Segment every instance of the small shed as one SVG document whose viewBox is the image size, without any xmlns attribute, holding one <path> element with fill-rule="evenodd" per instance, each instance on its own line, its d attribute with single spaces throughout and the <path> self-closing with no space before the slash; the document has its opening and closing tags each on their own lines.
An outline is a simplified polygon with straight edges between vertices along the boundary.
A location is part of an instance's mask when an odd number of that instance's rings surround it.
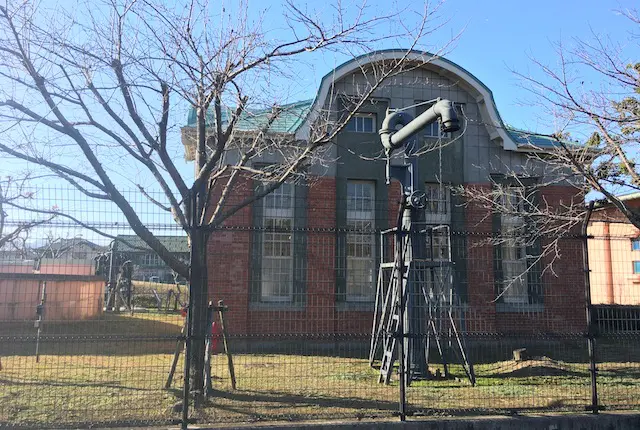
<svg viewBox="0 0 640 430">
<path fill-rule="evenodd" d="M 46 283 L 46 296 L 45 313 L 47 321 L 61 321 L 89 319 L 101 315 L 103 311 L 104 291 L 104 279 L 98 276 L 81 274 L 22 273 L 0 272 L 0 321 L 17 321 L 34 320 L 36 316 L 36 306 L 40 303 L 44 284 Z"/>
</svg>

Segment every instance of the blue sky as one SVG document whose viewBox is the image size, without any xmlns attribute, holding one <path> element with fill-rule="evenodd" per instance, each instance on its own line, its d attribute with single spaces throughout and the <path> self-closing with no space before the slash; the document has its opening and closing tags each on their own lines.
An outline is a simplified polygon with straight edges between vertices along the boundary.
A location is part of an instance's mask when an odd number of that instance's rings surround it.
<svg viewBox="0 0 640 430">
<path fill-rule="evenodd" d="M 618 11 L 636 7 L 637 2 L 626 0 L 610 1 L 578 0 L 539 0 L 534 2 L 517 0 L 447 0 L 440 8 L 436 22 L 448 21 L 444 26 L 425 39 L 422 48 L 433 51 L 462 31 L 457 43 L 444 56 L 463 67 L 480 79 L 492 91 L 503 120 L 511 126 L 541 133 L 555 132 L 551 119 L 545 117 L 542 109 L 532 103 L 532 95 L 519 86 L 522 82 L 512 72 L 539 74 L 539 68 L 532 62 L 531 57 L 551 66 L 559 61 L 554 45 L 561 41 L 567 49 L 575 44 L 575 38 L 587 41 L 592 40 L 595 35 L 621 42 L 628 41 L 633 31 L 640 35 L 637 26 Z M 298 78 L 284 85 L 289 101 L 313 98 L 322 77 L 350 57 L 326 54 L 299 65 L 299 69 L 292 72 Z M 250 0 L 250 7 L 267 14 L 266 27 L 278 29 L 282 24 L 280 0 L 254 2 Z M 389 1 L 372 0 L 367 2 L 369 13 L 380 14 L 395 10 Z M 297 5 L 309 5 L 319 13 L 330 13 L 330 7 L 317 3 L 296 2 Z M 640 57 L 636 40 L 626 51 L 631 61 L 639 61 Z M 416 1 L 402 5 L 414 11 L 420 11 L 423 4 Z M 381 44 L 379 48 L 392 48 L 405 47 L 392 40 Z M 594 76 L 585 76 L 589 84 L 598 85 Z M 342 1 L 342 6 L 359 4 L 355 1 Z M 415 18 L 407 12 L 407 23 Z M 378 35 L 383 34 L 385 29 L 381 27 Z"/>
<path fill-rule="evenodd" d="M 519 86 L 519 81 L 511 70 L 526 74 L 537 72 L 532 57 L 546 64 L 555 65 L 558 60 L 553 44 L 561 42 L 568 47 L 573 46 L 575 38 L 590 40 L 594 34 L 617 41 L 626 41 L 634 30 L 639 34 L 637 27 L 618 11 L 636 7 L 636 2 L 628 0 L 613 1 L 575 0 L 502 1 L 498 0 L 449 0 L 440 8 L 440 16 L 450 21 L 425 42 L 430 45 L 440 46 L 461 30 L 463 31 L 456 45 L 446 54 L 446 58 L 462 66 L 477 77 L 492 90 L 499 110 L 504 121 L 513 126 L 539 132 L 553 132 L 552 125 L 545 119 L 540 119 L 541 109 L 531 105 L 531 95 Z M 304 98 L 312 98 L 321 77 L 341 62 L 330 63 L 326 60 L 314 65 L 314 73 L 305 80 L 308 85 Z M 634 61 L 640 60 L 639 48 L 630 46 L 628 53 Z M 368 3 L 375 9 L 388 2 L 372 1 Z M 388 47 L 399 47 L 389 42 Z"/>
<path fill-rule="evenodd" d="M 552 45 L 560 41 L 567 46 L 572 46 L 574 37 L 588 40 L 592 38 L 592 32 L 601 36 L 610 36 L 613 40 L 626 41 L 632 31 L 638 32 L 638 27 L 615 11 L 636 7 L 639 3 L 632 1 L 557 0 L 511 1 L 487 0 L 483 1 L 462 0 L 447 2 L 445 8 L 452 15 L 451 26 L 467 26 L 457 46 L 447 57 L 473 73 L 492 90 L 499 110 L 504 120 L 514 126 L 540 132 L 550 131 L 546 122 L 538 120 L 539 109 L 522 105 L 530 96 L 518 86 L 518 80 L 509 69 L 525 73 L 535 73 L 536 66 L 531 63 L 530 56 L 550 65 L 557 63 L 557 56 Z M 628 51 L 638 61 L 640 56 L 636 46 L 634 51 Z"/>
</svg>

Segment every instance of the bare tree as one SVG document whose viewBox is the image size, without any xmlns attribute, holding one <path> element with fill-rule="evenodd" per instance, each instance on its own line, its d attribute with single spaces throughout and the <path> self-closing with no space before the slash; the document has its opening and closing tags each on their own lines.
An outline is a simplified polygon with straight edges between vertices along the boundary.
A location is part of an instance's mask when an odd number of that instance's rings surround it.
<svg viewBox="0 0 640 430">
<path fill-rule="evenodd" d="M 31 220 L 11 220 L 8 213 L 5 209 L 5 205 L 11 205 L 25 200 L 34 199 L 33 193 L 25 189 L 28 177 L 18 180 L 12 177 L 8 177 L 0 181 L 0 251 L 18 252 L 24 258 L 26 255 L 28 237 L 31 230 L 36 227 L 51 221 L 53 215 L 39 219 Z"/>
<path fill-rule="evenodd" d="M 386 79 L 425 63 L 433 57 L 381 61 L 360 70 L 365 78 L 357 97 L 350 99 L 348 115 L 336 115 L 337 92 L 333 91 L 326 105 L 317 107 L 307 138 L 302 142 L 290 133 L 275 133 L 271 128 L 285 112 L 286 80 L 304 72 L 305 60 L 326 51 L 350 58 L 373 50 L 383 42 L 402 43 L 410 49 L 421 48 L 425 37 L 438 29 L 438 4 L 419 11 L 403 9 L 378 15 L 364 4 L 346 6 L 338 1 L 317 11 L 292 1 L 284 1 L 281 28 L 268 27 L 262 14 L 249 14 L 252 10 L 244 0 L 218 8 L 204 0 L 185 0 L 169 5 L 153 0 L 108 0 L 96 7 L 92 2 L 73 14 L 59 8 L 52 11 L 29 1 L 0 7 L 0 77 L 4 82 L 0 104 L 0 119 L 8 132 L 0 143 L 0 153 L 44 167 L 90 198 L 115 203 L 135 233 L 177 273 L 190 281 L 192 334 L 202 337 L 205 332 L 207 284 L 205 245 L 210 231 L 241 209 L 305 172 L 305 167 L 321 159 L 323 149 L 331 144 L 350 118 Z M 147 181 L 162 190 L 166 204 L 153 197 L 143 182 L 137 188 L 160 210 L 172 215 L 189 237 L 192 259 L 185 263 L 170 252 L 144 223 L 123 193 L 116 176 L 123 163 L 146 172 Z M 195 133 L 191 136 L 196 171 L 193 180 L 184 178 L 175 162 L 175 131 L 187 108 L 195 111 Z M 230 198 L 241 175 L 252 175 L 267 184 L 251 197 L 239 202 Z M 191 354 L 191 384 L 197 391 L 202 386 L 203 342 L 194 342 Z M 250 131 L 236 127 L 257 108 L 272 108 Z M 278 154 L 280 162 L 260 169 L 250 161 L 266 153 Z M 65 212 L 40 210 L 69 219 L 108 237 L 112 237 Z M 399 29 L 391 35 L 389 28 Z"/>
<path fill-rule="evenodd" d="M 574 39 L 569 47 L 561 43 L 556 44 L 558 65 L 554 68 L 532 59 L 541 76 L 535 76 L 516 73 L 521 79 L 525 87 L 535 95 L 540 104 L 555 121 L 555 130 L 549 135 L 556 143 L 550 162 L 583 180 L 585 192 L 594 191 L 601 195 L 603 200 L 616 206 L 631 223 L 640 228 L 640 213 L 620 199 L 618 195 L 640 190 L 640 174 L 637 163 L 637 154 L 640 136 L 640 65 L 634 58 L 640 45 L 638 33 L 631 32 L 626 40 L 614 41 L 607 37 L 594 32 L 589 40 Z M 636 10 L 624 10 L 620 13 L 637 32 L 640 16 Z"/>
<path fill-rule="evenodd" d="M 498 301 L 507 295 L 523 293 L 518 289 L 525 286 L 530 273 L 534 271 L 541 277 L 548 272 L 555 277 L 554 263 L 563 257 L 565 247 L 580 234 L 580 228 L 585 219 L 586 212 L 584 183 L 563 164 L 556 164 L 557 157 L 547 154 L 534 153 L 528 155 L 524 164 L 516 171 L 503 169 L 504 173 L 491 175 L 492 181 L 489 187 L 459 186 L 452 191 L 462 197 L 466 206 L 472 206 L 475 213 L 484 214 L 476 221 L 480 224 L 491 225 L 494 230 L 489 234 L 472 237 L 471 246 L 490 246 L 500 250 L 499 261 L 509 260 L 510 269 L 501 271 L 501 284 L 493 301 Z M 544 193 L 548 188 L 560 185 L 568 190 L 564 200 L 548 200 Z"/>
<path fill-rule="evenodd" d="M 619 195 L 640 190 L 640 171 L 637 161 L 640 133 L 640 65 L 633 56 L 637 54 L 639 40 L 637 30 L 640 18 L 636 10 L 619 11 L 637 32 L 629 34 L 626 40 L 616 41 L 593 32 L 589 40 L 574 39 L 568 43 L 555 43 L 557 63 L 550 66 L 534 58 L 532 72 L 514 71 L 524 88 L 534 96 L 533 104 L 539 108 L 548 122 L 555 128 L 546 134 L 530 133 L 523 144 L 529 152 L 524 164 L 516 167 L 494 166 L 494 170 L 502 173 L 489 189 L 458 189 L 470 204 L 480 205 L 488 216 L 512 217 L 514 224 L 512 229 L 498 232 L 484 242 L 499 246 L 516 242 L 531 250 L 536 243 L 536 253 L 527 255 L 528 264 L 520 274 L 507 282 L 507 289 L 536 265 L 542 265 L 542 270 L 553 271 L 553 264 L 562 254 L 561 240 L 580 232 L 579 226 L 584 222 L 587 210 L 584 199 L 589 193 L 597 199 L 615 206 L 633 225 L 640 228 L 640 212 L 625 201 Z M 544 189 L 554 185 L 573 186 L 575 197 L 551 203 L 540 197 Z"/>
</svg>

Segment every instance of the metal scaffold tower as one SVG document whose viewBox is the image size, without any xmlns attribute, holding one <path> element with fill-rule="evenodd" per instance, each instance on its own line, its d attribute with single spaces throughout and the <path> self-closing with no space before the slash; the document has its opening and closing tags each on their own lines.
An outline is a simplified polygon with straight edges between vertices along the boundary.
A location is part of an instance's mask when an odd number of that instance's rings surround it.
<svg viewBox="0 0 640 430">
<path fill-rule="evenodd" d="M 444 132 L 455 131 L 459 128 L 453 104 L 447 100 L 440 100 L 415 120 L 404 111 L 388 112 L 380 133 L 387 155 L 387 183 L 394 178 L 401 183 L 403 191 L 396 226 L 381 233 L 380 248 L 381 261 L 379 269 L 369 357 L 370 365 L 374 366 L 376 359 L 380 357 L 379 383 L 390 383 L 395 361 L 399 361 L 399 374 L 404 386 L 409 385 L 412 380 L 428 378 L 432 376 L 429 370 L 430 348 L 434 341 L 442 364 L 444 377 L 450 377 L 448 358 L 453 355 L 457 356 L 471 384 L 475 386 L 475 376 L 472 364 L 467 354 L 462 330 L 463 309 L 453 281 L 450 232 L 448 225 L 429 226 L 424 221 L 425 193 L 418 188 L 418 165 L 413 136 L 424 127 L 438 120 Z M 392 165 L 390 161 L 391 152 L 405 146 L 403 164 Z M 384 257 L 392 253 L 393 259 Z"/>
</svg>

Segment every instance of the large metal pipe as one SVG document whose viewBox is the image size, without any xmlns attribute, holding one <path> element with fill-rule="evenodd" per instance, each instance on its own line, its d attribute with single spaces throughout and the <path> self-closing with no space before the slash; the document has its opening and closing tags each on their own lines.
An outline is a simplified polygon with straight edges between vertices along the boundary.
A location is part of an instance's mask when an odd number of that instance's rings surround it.
<svg viewBox="0 0 640 430">
<path fill-rule="evenodd" d="M 379 132 L 383 146 L 388 154 L 401 147 L 412 137 L 425 127 L 440 119 L 441 123 L 441 130 L 444 132 L 454 132 L 460 129 L 458 117 L 453 104 L 450 100 L 441 99 L 415 119 L 411 115 L 406 112 L 396 112 L 386 116 Z M 398 126 L 403 126 L 398 129 Z"/>
</svg>

